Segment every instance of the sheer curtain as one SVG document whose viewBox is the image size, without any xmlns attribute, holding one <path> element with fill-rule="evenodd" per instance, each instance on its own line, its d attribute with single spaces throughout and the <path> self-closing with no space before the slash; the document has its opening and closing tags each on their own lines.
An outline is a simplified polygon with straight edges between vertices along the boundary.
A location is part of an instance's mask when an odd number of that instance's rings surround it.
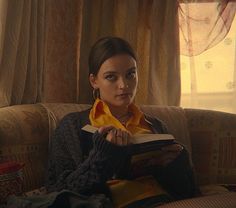
<svg viewBox="0 0 236 208">
<path fill-rule="evenodd" d="M 34 103 L 41 100 L 42 84 L 43 63 L 44 41 L 44 24 L 45 4 L 45 0 L 30 0 L 32 1 L 24 0 L 0 0 L 0 6 L 1 11 L 0 16 L 0 24 L 1 28 L 0 35 L 0 107 L 17 104 L 26 103 Z"/>
<path fill-rule="evenodd" d="M 229 30 L 235 14 L 236 6 L 236 1 L 222 0 L 198 0 L 196 1 L 182 1 L 179 6 L 179 16 L 180 34 L 181 50 L 181 54 L 189 56 L 193 56 L 198 55 L 204 51 L 214 46 L 218 43 L 225 37 Z"/>
<path fill-rule="evenodd" d="M 225 0 L 219 1 L 211 1 L 182 1 L 179 6 L 180 41 L 181 61 L 181 85 L 182 89 L 181 100 L 181 106 L 186 107 L 202 108 L 225 111 L 229 112 L 236 113 L 236 107 L 234 103 L 236 103 L 236 50 L 236 23 L 235 19 L 236 1 L 229 1 Z"/>
<path fill-rule="evenodd" d="M 146 1 L 128 0 L 86 0 L 84 3 L 81 46 L 80 53 L 79 86 L 78 97 L 78 101 L 83 103 L 92 102 L 91 90 L 88 81 L 88 72 L 87 59 L 90 47 L 99 37 L 112 35 L 122 37 L 129 41 L 137 53 L 138 60 L 139 82 L 138 91 L 135 102 L 141 104 L 179 105 L 180 93 L 179 55 L 178 24 L 178 18 L 177 13 L 178 5 L 177 1 L 170 0 L 162 1 L 144 0 Z"/>
<path fill-rule="evenodd" d="M 72 103 L 76 102 L 77 98 L 77 71 L 79 70 L 77 66 L 77 57 L 79 57 L 79 50 L 78 50 L 80 43 L 83 0 L 46 0 L 46 12 L 45 35 L 44 72 L 43 79 L 43 83 L 42 102 L 61 102 Z"/>
<path fill-rule="evenodd" d="M 88 79 L 88 68 L 87 64 L 88 52 L 92 44 L 100 37 L 110 35 L 119 36 L 128 40 L 137 52 L 138 58 L 139 76 L 140 80 L 138 93 L 135 101 L 139 104 L 149 104 L 178 105 L 180 96 L 179 51 L 177 16 L 178 2 L 173 0 L 159 1 L 147 0 L 143 1 L 131 0 L 79 0 L 10 0 L 0 0 L 0 30 L 0 107 L 17 104 L 43 102 L 76 102 L 85 103 L 92 102 L 92 97 Z"/>
</svg>

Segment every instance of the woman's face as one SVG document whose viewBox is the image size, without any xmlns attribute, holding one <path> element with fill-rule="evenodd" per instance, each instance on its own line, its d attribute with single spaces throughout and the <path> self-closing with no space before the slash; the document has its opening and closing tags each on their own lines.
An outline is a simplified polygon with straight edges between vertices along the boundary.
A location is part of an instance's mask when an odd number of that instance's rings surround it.
<svg viewBox="0 0 236 208">
<path fill-rule="evenodd" d="M 127 107 L 133 100 L 136 93 L 138 81 L 137 68 L 135 59 L 129 55 L 125 54 L 116 55 L 106 60 L 101 66 L 97 75 L 98 76 L 90 75 L 90 81 L 94 89 L 99 89 L 100 94 L 100 98 L 110 106 L 115 107 Z"/>
</svg>

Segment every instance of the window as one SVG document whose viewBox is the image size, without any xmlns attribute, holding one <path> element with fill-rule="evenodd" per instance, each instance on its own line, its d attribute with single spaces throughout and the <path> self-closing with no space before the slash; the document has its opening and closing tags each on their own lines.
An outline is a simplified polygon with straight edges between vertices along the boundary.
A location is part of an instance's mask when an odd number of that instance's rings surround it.
<svg viewBox="0 0 236 208">
<path fill-rule="evenodd" d="M 235 16 L 228 34 L 224 39 L 217 44 L 211 48 L 198 55 L 189 57 L 190 56 L 180 55 L 181 69 L 181 106 L 189 108 L 196 108 L 209 109 L 223 111 L 227 112 L 236 113 L 236 19 Z M 180 45 L 185 43 L 180 41 Z"/>
</svg>

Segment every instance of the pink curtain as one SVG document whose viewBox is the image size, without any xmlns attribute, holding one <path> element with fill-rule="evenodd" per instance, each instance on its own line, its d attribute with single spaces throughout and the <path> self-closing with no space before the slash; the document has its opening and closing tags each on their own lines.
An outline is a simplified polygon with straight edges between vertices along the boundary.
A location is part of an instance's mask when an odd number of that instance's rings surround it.
<svg viewBox="0 0 236 208">
<path fill-rule="evenodd" d="M 236 8 L 236 1 L 222 0 L 204 0 L 200 1 L 180 1 L 179 8 L 180 42 L 181 64 L 181 86 L 182 90 L 181 97 L 181 106 L 191 108 L 201 108 L 236 113 L 236 109 L 235 105 L 236 101 L 236 75 L 235 48 L 236 38 L 235 40 L 236 22 L 235 16 Z"/>
<path fill-rule="evenodd" d="M 224 0 L 200 0 L 196 1 L 180 1 L 179 8 L 179 13 L 180 41 L 181 45 L 180 49 L 180 53 L 184 55 L 191 56 L 198 55 L 209 48 L 213 47 L 223 39 L 227 34 L 230 28 L 235 14 L 236 8 L 236 1 Z"/>
</svg>

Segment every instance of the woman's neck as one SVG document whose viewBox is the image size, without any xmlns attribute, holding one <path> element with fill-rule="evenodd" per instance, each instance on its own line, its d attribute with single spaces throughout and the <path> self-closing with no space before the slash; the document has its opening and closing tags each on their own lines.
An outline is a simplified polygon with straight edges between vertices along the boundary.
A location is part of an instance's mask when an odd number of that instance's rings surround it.
<svg viewBox="0 0 236 208">
<path fill-rule="evenodd" d="M 109 106 L 110 111 L 112 115 L 118 119 L 126 116 L 129 114 L 128 107 L 129 106 L 125 107 L 119 108 L 111 106 Z"/>
</svg>

